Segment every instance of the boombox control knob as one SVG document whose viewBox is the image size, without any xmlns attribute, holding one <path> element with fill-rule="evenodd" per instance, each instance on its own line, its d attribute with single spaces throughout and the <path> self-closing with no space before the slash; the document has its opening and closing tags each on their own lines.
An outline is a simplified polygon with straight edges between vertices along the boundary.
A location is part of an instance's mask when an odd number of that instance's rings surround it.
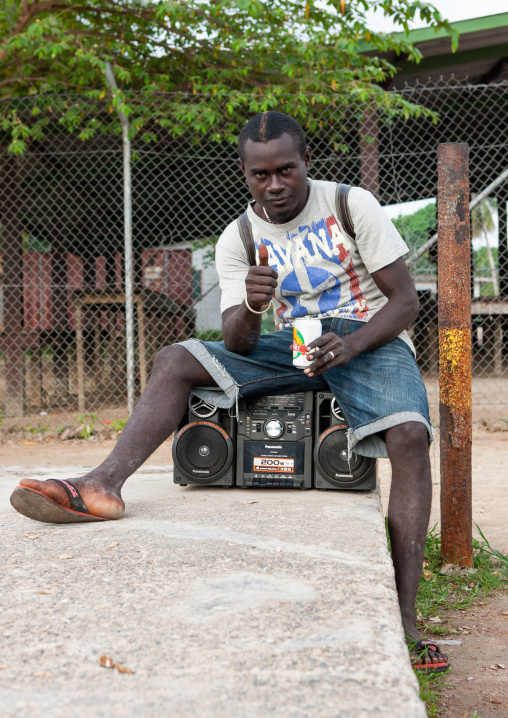
<svg viewBox="0 0 508 718">
<path fill-rule="evenodd" d="M 271 439 L 277 439 L 283 434 L 284 430 L 284 426 L 282 422 L 278 419 L 272 419 L 267 421 L 264 427 L 265 434 Z"/>
</svg>

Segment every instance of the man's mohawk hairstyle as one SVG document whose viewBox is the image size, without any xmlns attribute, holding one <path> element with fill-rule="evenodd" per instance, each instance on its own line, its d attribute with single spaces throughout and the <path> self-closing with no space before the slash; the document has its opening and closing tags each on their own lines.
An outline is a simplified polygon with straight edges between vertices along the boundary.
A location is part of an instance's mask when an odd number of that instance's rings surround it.
<svg viewBox="0 0 508 718">
<path fill-rule="evenodd" d="M 244 162 L 245 152 L 245 145 L 248 140 L 265 144 L 274 139 L 278 139 L 284 134 L 289 134 L 293 139 L 302 159 L 307 145 L 304 133 L 298 122 L 288 115 L 284 113 L 276 111 L 266 111 L 253 117 L 249 121 L 242 129 L 239 136 L 238 152 L 242 162 Z"/>
</svg>

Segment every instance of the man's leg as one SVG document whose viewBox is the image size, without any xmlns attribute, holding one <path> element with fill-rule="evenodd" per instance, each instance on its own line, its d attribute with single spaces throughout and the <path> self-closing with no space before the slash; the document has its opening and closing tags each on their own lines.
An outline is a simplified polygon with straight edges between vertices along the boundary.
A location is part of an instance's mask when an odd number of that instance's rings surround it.
<svg viewBox="0 0 508 718">
<path fill-rule="evenodd" d="M 388 526 L 391 542 L 396 584 L 404 629 L 407 637 L 416 641 L 421 638 L 417 627 L 415 605 L 417 591 L 422 570 L 432 497 L 432 488 L 427 429 L 423 424 L 416 422 L 409 422 L 388 429 L 385 434 L 385 440 L 392 467 L 392 479 L 388 511 Z M 424 661 L 435 663 L 442 661 L 443 655 L 439 657 L 431 650 Z"/>
<path fill-rule="evenodd" d="M 162 349 L 155 357 L 153 369 L 145 391 L 136 406 L 113 451 L 101 465 L 83 477 L 72 480 L 80 492 L 87 507 L 91 514 L 105 518 L 120 518 L 124 511 L 124 503 L 121 497 L 121 488 L 126 479 L 140 467 L 162 442 L 168 438 L 178 425 L 185 411 L 192 386 L 217 386 L 215 382 L 201 364 L 183 347 L 173 345 Z M 71 507 L 67 494 L 58 482 L 23 479 L 21 485 L 45 493 L 48 497 L 67 508 Z"/>
</svg>

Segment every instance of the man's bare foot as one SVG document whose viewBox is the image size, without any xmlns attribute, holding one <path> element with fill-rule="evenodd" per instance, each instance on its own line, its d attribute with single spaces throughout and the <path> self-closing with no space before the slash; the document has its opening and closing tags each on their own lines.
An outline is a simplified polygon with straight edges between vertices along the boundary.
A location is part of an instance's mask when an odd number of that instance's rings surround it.
<svg viewBox="0 0 508 718">
<path fill-rule="evenodd" d="M 104 488 L 96 479 L 85 478 L 71 479 L 73 485 L 78 489 L 91 515 L 107 519 L 117 519 L 121 518 L 126 507 L 118 491 Z M 33 479 L 22 479 L 19 485 L 42 493 L 50 499 L 65 508 L 72 509 L 71 503 L 65 490 L 59 482 L 53 480 L 41 481 Z"/>
</svg>

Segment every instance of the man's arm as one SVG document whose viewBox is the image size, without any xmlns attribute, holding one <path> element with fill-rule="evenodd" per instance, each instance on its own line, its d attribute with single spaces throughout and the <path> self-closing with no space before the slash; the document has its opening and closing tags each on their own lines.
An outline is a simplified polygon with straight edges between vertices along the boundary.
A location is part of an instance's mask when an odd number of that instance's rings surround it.
<svg viewBox="0 0 508 718">
<path fill-rule="evenodd" d="M 222 331 L 226 350 L 242 355 L 246 355 L 255 348 L 260 336 L 262 315 L 251 312 L 244 303 L 231 307 L 224 311 L 222 315 Z M 277 272 L 268 265 L 268 250 L 262 243 L 259 247 L 259 265 L 250 267 L 245 282 L 246 286 L 247 300 L 251 308 L 260 312 L 271 300 L 277 286 Z"/>
<path fill-rule="evenodd" d="M 378 288 L 389 300 L 371 319 L 355 332 L 342 338 L 332 333 L 328 333 L 312 342 L 309 347 L 318 347 L 315 353 L 316 359 L 304 372 L 310 376 L 318 375 L 332 367 L 346 364 L 359 354 L 383 345 L 395 338 L 417 317 L 419 309 L 418 296 L 404 260 L 400 258 L 371 275 Z M 332 358 L 330 352 L 335 356 Z"/>
</svg>

